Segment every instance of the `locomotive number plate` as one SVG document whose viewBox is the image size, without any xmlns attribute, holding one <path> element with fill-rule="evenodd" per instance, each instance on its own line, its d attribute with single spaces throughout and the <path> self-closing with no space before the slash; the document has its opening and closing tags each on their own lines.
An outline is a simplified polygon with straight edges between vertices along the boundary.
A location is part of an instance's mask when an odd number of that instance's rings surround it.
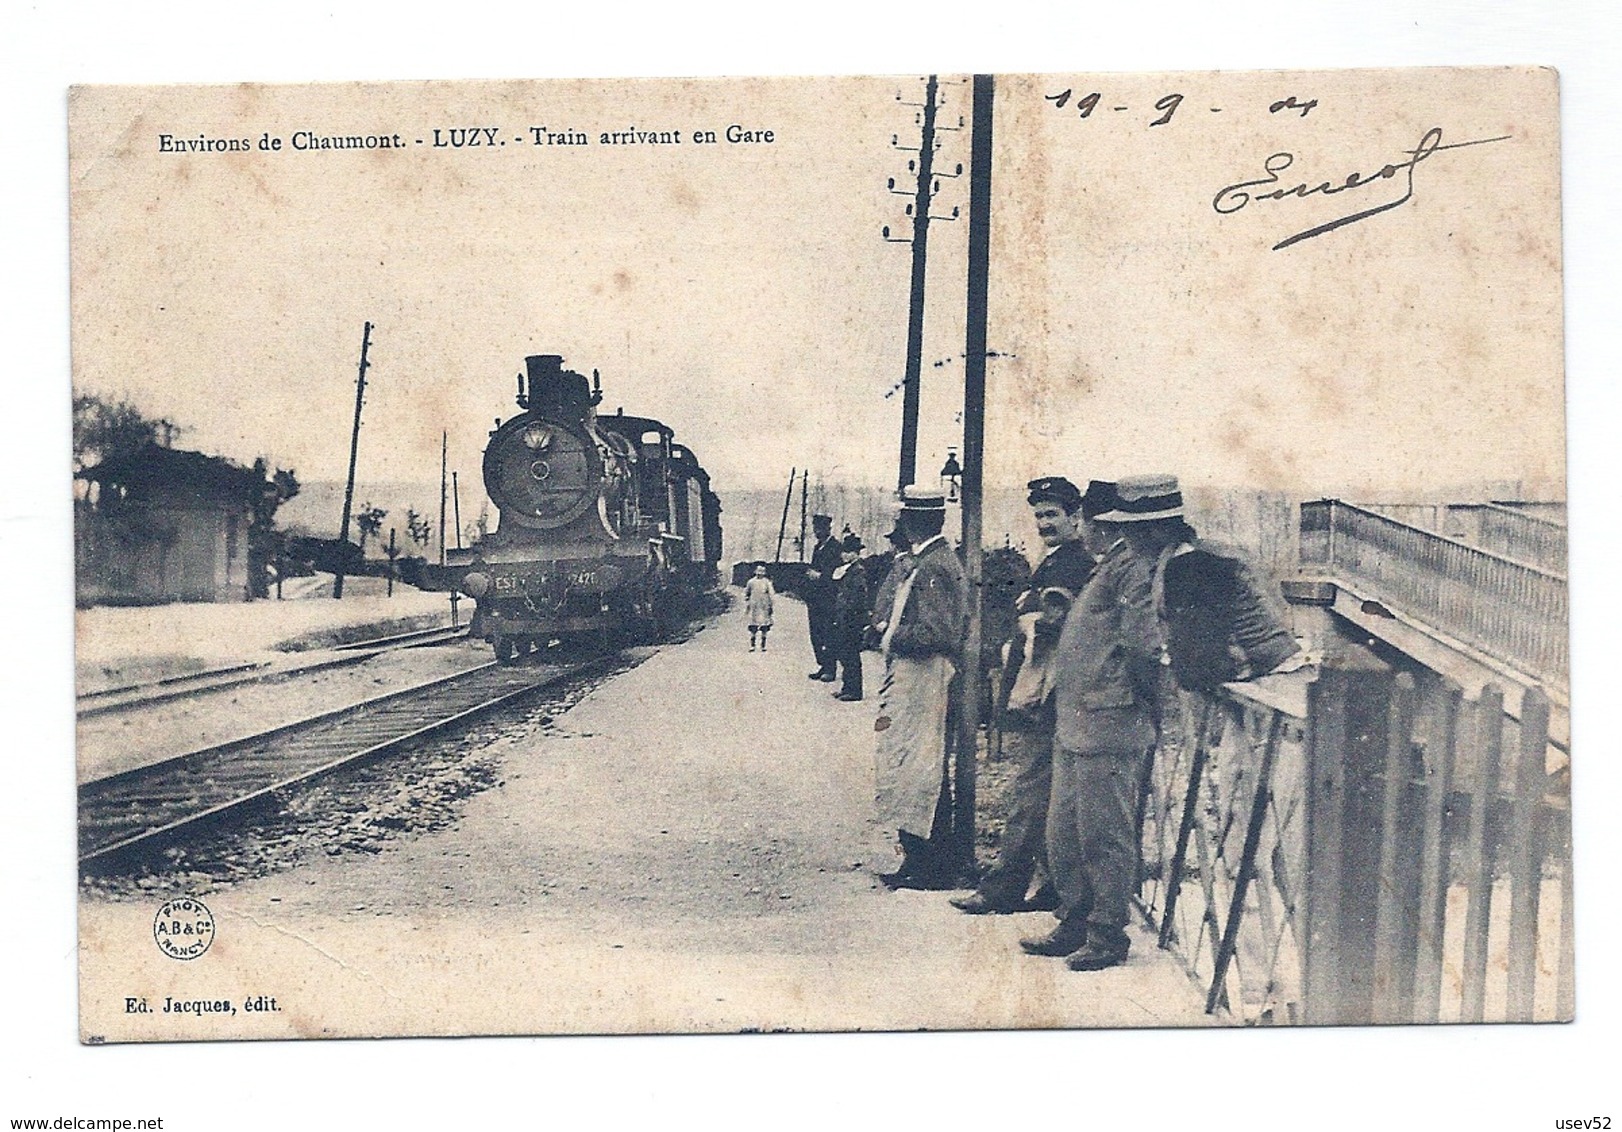
<svg viewBox="0 0 1622 1132">
<path fill-rule="evenodd" d="M 601 583 L 600 572 L 594 568 L 581 570 L 563 570 L 556 576 L 549 574 L 521 575 L 517 574 L 498 574 L 493 578 L 492 586 L 494 593 L 509 595 L 542 590 L 560 580 L 569 589 L 596 589 Z"/>
</svg>

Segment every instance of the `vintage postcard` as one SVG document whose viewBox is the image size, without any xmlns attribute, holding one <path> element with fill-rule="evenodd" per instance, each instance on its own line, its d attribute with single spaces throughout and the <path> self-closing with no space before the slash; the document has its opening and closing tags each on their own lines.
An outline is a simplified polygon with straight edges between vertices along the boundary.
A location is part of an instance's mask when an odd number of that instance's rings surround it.
<svg viewBox="0 0 1622 1132">
<path fill-rule="evenodd" d="M 80 1018 L 85 1043 L 426 1035 L 1213 1026 L 1570 1020 L 1574 1008 L 1558 77 L 1547 68 L 75 88 L 70 99 Z"/>
</svg>

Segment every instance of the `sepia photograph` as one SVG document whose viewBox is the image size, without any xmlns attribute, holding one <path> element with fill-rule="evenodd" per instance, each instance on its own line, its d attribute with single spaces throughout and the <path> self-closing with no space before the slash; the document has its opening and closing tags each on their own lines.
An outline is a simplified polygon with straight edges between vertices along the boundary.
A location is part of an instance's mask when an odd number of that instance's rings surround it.
<svg viewBox="0 0 1622 1132">
<path fill-rule="evenodd" d="M 1558 75 L 1542 66 L 1354 70 L 79 86 L 68 94 L 79 1019 L 84 1044 L 423 1036 L 1273 1027 L 1571 1021 L 1576 1008 Z"/>
</svg>

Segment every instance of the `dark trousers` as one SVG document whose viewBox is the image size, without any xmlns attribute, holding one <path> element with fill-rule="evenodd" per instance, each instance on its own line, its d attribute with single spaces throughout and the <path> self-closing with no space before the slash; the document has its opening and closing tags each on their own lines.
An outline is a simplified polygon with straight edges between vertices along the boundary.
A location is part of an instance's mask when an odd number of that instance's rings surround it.
<svg viewBox="0 0 1622 1132">
<path fill-rule="evenodd" d="M 928 880 L 946 880 L 951 878 L 954 872 L 950 841 L 952 816 L 951 797 L 948 787 L 948 771 L 943 767 L 942 787 L 932 821 L 930 837 L 924 838 L 903 830 L 898 831 L 898 841 L 903 853 L 903 860 L 899 871 L 905 876 Z"/>
<path fill-rule="evenodd" d="M 1005 735 L 1005 748 L 1014 764 L 1010 807 L 996 863 L 981 880 L 979 891 L 991 903 L 1014 905 L 1023 902 L 1037 869 L 1047 870 L 1046 834 L 1053 773 L 1053 737 L 1051 732 L 1007 731 Z"/>
<path fill-rule="evenodd" d="M 1052 790 L 1048 821 L 1049 866 L 1060 897 L 1059 918 L 1063 921 L 1086 917 L 1088 943 L 1104 949 L 1125 949 L 1131 901 L 1138 883 L 1139 849 L 1135 823 L 1142 751 L 1081 755 L 1054 746 L 1052 760 Z"/>
<path fill-rule="evenodd" d="M 837 657 L 834 640 L 835 605 L 831 599 L 814 598 L 807 603 L 810 638 L 816 662 L 821 672 L 827 674 L 837 674 Z"/>
<path fill-rule="evenodd" d="M 838 657 L 843 676 L 841 687 L 842 694 L 856 698 L 863 697 L 863 678 L 861 642 L 859 638 L 843 642 Z"/>
</svg>

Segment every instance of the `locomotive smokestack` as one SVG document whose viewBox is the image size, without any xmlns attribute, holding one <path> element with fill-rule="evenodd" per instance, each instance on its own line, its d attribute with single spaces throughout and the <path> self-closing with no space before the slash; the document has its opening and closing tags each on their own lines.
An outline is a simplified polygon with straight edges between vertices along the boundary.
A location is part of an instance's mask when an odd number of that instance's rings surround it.
<svg viewBox="0 0 1622 1132">
<path fill-rule="evenodd" d="M 563 357 L 559 355 L 533 355 L 525 358 L 529 386 L 532 396 L 539 387 L 555 382 L 562 372 Z"/>
<path fill-rule="evenodd" d="M 562 416 L 576 421 L 583 420 L 592 401 L 587 379 L 583 375 L 563 368 L 561 355 L 534 355 L 525 358 L 528 376 L 527 385 L 527 408 L 537 414 Z"/>
</svg>

